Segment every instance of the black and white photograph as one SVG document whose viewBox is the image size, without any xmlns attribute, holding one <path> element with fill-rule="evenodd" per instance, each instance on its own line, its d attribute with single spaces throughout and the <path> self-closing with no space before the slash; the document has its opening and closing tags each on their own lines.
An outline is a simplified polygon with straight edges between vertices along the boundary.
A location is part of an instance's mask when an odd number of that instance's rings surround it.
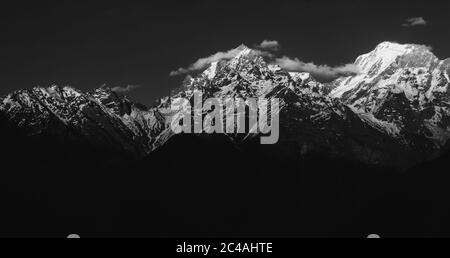
<svg viewBox="0 0 450 258">
<path fill-rule="evenodd" d="M 269 239 L 342 238 L 450 238 L 450 1 L 360 0 L 236 1 L 232 0 L 100 1 L 42 1 L 28 2 L 11 1 L 2 5 L 0 19 L 0 238 L 120 238 L 170 239 L 176 244 L 164 251 L 168 254 L 277 253 L 277 244 Z M 207 239 L 230 239 L 214 246 L 207 245 Z"/>
</svg>

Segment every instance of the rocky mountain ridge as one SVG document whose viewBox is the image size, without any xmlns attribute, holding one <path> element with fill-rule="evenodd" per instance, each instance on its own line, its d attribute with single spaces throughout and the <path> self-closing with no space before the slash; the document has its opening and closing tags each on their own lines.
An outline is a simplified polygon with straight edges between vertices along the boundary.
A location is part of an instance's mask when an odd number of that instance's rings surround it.
<svg viewBox="0 0 450 258">
<path fill-rule="evenodd" d="M 176 89 L 170 96 L 161 100 L 159 106 L 148 108 L 133 102 L 107 88 L 100 88 L 88 93 L 84 93 L 69 87 L 56 86 L 17 91 L 0 99 L 0 111 L 7 119 L 10 124 L 19 128 L 29 137 L 38 137 L 44 135 L 48 137 L 84 141 L 92 145 L 99 145 L 129 154 L 136 158 L 144 157 L 167 142 L 173 135 L 170 126 L 170 121 L 176 111 L 170 110 L 170 99 L 181 97 L 191 99 L 195 91 L 201 91 L 204 97 L 231 98 L 280 98 L 280 146 L 293 144 L 299 157 L 312 152 L 374 165 L 405 167 L 436 157 L 445 148 L 450 137 L 450 119 L 448 86 L 449 82 L 449 60 L 439 61 L 427 47 L 386 42 L 379 45 L 373 52 L 359 57 L 355 63 L 361 70 L 360 74 L 339 79 L 331 83 L 320 83 L 307 73 L 287 72 L 267 62 L 252 49 L 242 46 L 238 55 L 231 60 L 212 63 L 203 73 L 195 77 L 188 77 L 180 88 Z M 237 145 L 245 145 L 257 136 L 228 135 L 229 139 Z"/>
</svg>

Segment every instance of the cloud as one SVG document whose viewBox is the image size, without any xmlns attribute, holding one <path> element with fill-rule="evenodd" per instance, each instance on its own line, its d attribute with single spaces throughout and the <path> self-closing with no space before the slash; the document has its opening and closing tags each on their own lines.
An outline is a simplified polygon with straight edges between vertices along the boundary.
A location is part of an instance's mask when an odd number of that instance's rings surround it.
<svg viewBox="0 0 450 258">
<path fill-rule="evenodd" d="M 129 85 L 125 87 L 122 87 L 118 86 L 111 89 L 113 91 L 117 93 L 128 93 L 137 89 L 141 87 L 138 85 Z"/>
<path fill-rule="evenodd" d="M 274 63 L 282 68 L 282 69 L 293 72 L 307 72 L 311 74 L 315 78 L 320 81 L 331 81 L 343 76 L 355 75 L 360 73 L 359 67 L 354 64 L 348 64 L 341 66 L 336 67 L 332 67 L 327 65 L 317 65 L 311 62 L 307 63 L 301 61 L 297 58 L 293 59 L 285 56 L 284 57 L 276 59 Z"/>
<path fill-rule="evenodd" d="M 227 51 L 222 52 L 218 52 L 210 56 L 198 59 L 198 60 L 187 67 L 178 69 L 174 71 L 170 72 L 170 76 L 175 76 L 187 74 L 202 71 L 208 68 L 210 64 L 224 60 L 229 60 L 235 57 L 244 50 L 248 48 L 243 45 L 238 47 Z M 273 58 L 275 56 L 271 52 L 279 50 L 280 44 L 276 41 L 268 41 L 266 40 L 256 47 L 260 49 L 253 49 L 252 53 L 260 56 Z"/>
<path fill-rule="evenodd" d="M 407 19 L 403 25 L 405 27 L 423 26 L 427 25 L 429 23 L 422 17 L 414 17 Z"/>
<path fill-rule="evenodd" d="M 223 60 L 229 60 L 235 57 L 243 50 L 244 46 L 240 46 L 240 47 L 223 52 L 219 52 L 208 57 L 198 59 L 197 61 L 190 65 L 186 68 L 180 68 L 177 70 L 171 72 L 169 76 L 176 76 L 184 74 L 188 74 L 194 72 L 200 71 L 205 69 L 212 63 L 217 62 Z"/>
<path fill-rule="evenodd" d="M 280 45 L 278 41 L 274 40 L 264 40 L 259 45 L 255 45 L 255 50 L 252 50 L 252 53 L 270 59 L 271 63 L 279 66 L 285 70 L 294 72 L 308 72 L 316 79 L 323 82 L 327 81 L 331 81 L 340 77 L 345 76 L 359 74 L 361 69 L 354 64 L 347 64 L 342 66 L 334 67 L 326 65 L 317 65 L 311 62 L 310 63 L 302 62 L 297 58 L 293 59 L 286 56 L 277 59 L 275 52 L 279 51 Z M 246 48 L 243 44 L 240 47 L 226 51 L 217 53 L 207 57 L 198 59 L 197 61 L 185 68 L 180 68 L 170 73 L 170 76 L 177 76 L 202 71 L 208 68 L 210 64 L 216 62 L 224 60 L 229 60 L 234 58 Z"/>
<path fill-rule="evenodd" d="M 280 45 L 278 41 L 274 40 L 265 40 L 256 47 L 263 50 L 272 51 L 274 52 L 279 51 L 280 47 Z"/>
</svg>

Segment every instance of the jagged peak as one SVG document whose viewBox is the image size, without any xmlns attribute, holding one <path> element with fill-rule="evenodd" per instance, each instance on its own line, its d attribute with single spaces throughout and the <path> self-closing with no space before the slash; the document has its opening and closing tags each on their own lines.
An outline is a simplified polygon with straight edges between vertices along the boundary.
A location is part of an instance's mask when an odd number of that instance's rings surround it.
<svg viewBox="0 0 450 258">
<path fill-rule="evenodd" d="M 220 68 L 224 65 L 228 64 L 232 66 L 238 64 L 241 58 L 250 56 L 256 54 L 257 52 L 243 44 L 241 44 L 241 45 L 232 50 L 233 56 L 231 59 L 224 59 L 212 62 L 207 67 L 201 74 L 201 77 L 205 78 L 210 79 L 210 80 L 214 78 Z M 189 81 L 193 81 L 191 77 Z"/>
<path fill-rule="evenodd" d="M 239 51 L 240 52 L 236 55 L 235 59 L 236 57 L 237 59 L 243 56 L 245 56 L 250 55 L 250 54 L 255 52 L 254 50 L 250 48 L 243 44 L 242 44 L 237 48 L 235 49 Z"/>
<path fill-rule="evenodd" d="M 84 94 L 80 91 L 72 87 L 68 86 L 60 86 L 56 84 L 52 84 L 51 86 L 45 87 L 38 86 L 26 89 L 19 89 L 3 97 L 2 99 L 10 99 L 14 96 L 28 96 L 36 94 L 42 94 L 45 96 L 47 96 L 60 99 L 62 98 L 69 97 L 78 97 Z"/>
<path fill-rule="evenodd" d="M 101 86 L 101 87 L 93 89 L 93 90 L 88 93 L 90 95 L 99 100 L 108 99 L 122 100 L 129 101 L 128 97 L 124 94 L 117 93 L 114 89 L 108 86 L 104 85 Z"/>
<path fill-rule="evenodd" d="M 50 95 L 54 97 L 69 96 L 73 96 L 77 97 L 83 94 L 74 88 L 69 86 L 61 86 L 54 84 L 49 87 L 45 88 L 37 87 L 33 89 L 42 90 L 46 92 Z"/>
<path fill-rule="evenodd" d="M 202 73 L 199 78 L 205 78 L 211 80 L 216 76 L 223 67 L 227 67 L 233 69 L 240 67 L 240 64 L 243 64 L 243 60 L 250 61 L 259 60 L 259 63 L 265 66 L 268 65 L 264 61 L 260 51 L 252 49 L 243 44 L 242 44 L 233 50 L 234 54 L 232 59 L 224 59 L 210 63 L 206 69 Z M 190 84 L 195 80 L 191 77 L 182 84 L 186 85 Z M 271 67 L 272 70 L 277 68 Z"/>
<path fill-rule="evenodd" d="M 111 98 L 116 99 L 127 99 L 125 95 L 120 95 L 116 93 L 113 89 L 105 85 L 103 85 L 100 87 L 92 90 L 89 94 L 90 95 L 99 100 L 107 99 Z"/>
</svg>

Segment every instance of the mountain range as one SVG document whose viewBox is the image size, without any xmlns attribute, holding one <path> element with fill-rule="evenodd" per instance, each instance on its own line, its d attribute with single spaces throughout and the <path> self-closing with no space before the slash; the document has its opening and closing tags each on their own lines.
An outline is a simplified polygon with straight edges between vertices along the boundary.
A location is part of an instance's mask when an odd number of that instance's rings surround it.
<svg viewBox="0 0 450 258">
<path fill-rule="evenodd" d="M 242 45 L 234 58 L 213 63 L 203 72 L 195 76 L 188 76 L 180 87 L 150 107 L 135 102 L 105 86 L 85 93 L 68 86 L 39 87 L 16 91 L 0 99 L 0 153 L 2 169 L 0 176 L 0 202 L 3 208 L 0 217 L 0 236 L 45 236 L 60 237 L 74 232 L 84 237 L 94 236 L 215 237 L 365 236 L 373 232 L 385 236 L 447 236 L 450 231 L 448 200 L 449 195 L 447 167 L 448 163 L 449 111 L 449 60 L 438 60 L 428 47 L 385 42 L 369 53 L 358 57 L 355 62 L 360 72 L 323 83 L 308 73 L 283 70 L 258 52 Z M 280 142 L 274 145 L 260 145 L 259 135 L 219 134 L 173 134 L 169 121 L 178 112 L 170 108 L 172 99 L 179 97 L 191 98 L 196 91 L 202 92 L 204 97 L 276 98 L 280 99 Z"/>
<path fill-rule="evenodd" d="M 158 105 L 148 108 L 106 87 L 99 88 L 86 93 L 67 86 L 38 87 L 14 92 L 0 99 L 0 112 L 3 127 L 13 128 L 28 138 L 44 142 L 49 139 L 63 143 L 74 143 L 104 150 L 134 159 L 141 159 L 162 146 L 174 136 L 170 128 L 170 121 L 174 114 L 170 107 L 171 100 L 178 97 L 191 98 L 196 91 L 202 92 L 204 98 L 214 97 L 223 98 L 277 98 L 281 100 L 280 119 L 280 146 L 294 146 L 297 157 L 310 153 L 319 153 L 332 157 L 355 161 L 371 165 L 407 168 L 419 163 L 436 158 L 447 148 L 450 135 L 450 96 L 448 91 L 450 68 L 450 59 L 440 60 L 425 46 L 385 42 L 378 45 L 375 50 L 357 58 L 355 64 L 361 72 L 324 83 L 319 82 L 310 73 L 286 71 L 264 59 L 259 53 L 245 46 L 240 46 L 238 55 L 231 59 L 213 63 L 202 73 L 194 77 L 188 76 L 180 87 L 173 91 L 171 95 L 158 101 Z M 249 144 L 256 136 L 226 135 L 237 147 Z"/>
</svg>

